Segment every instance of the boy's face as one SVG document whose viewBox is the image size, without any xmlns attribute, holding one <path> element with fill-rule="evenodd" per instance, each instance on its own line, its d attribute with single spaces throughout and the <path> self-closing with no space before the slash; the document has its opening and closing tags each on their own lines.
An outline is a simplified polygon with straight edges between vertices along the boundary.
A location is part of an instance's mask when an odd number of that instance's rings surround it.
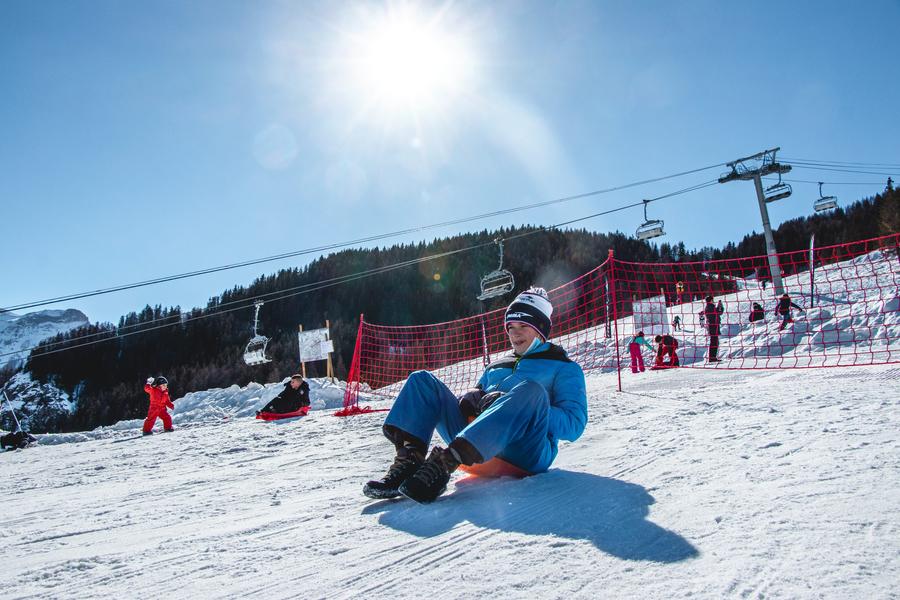
<svg viewBox="0 0 900 600">
<path fill-rule="evenodd" d="M 534 339 L 539 337 L 537 331 L 531 327 L 522 323 L 514 323 L 509 324 L 507 327 L 508 336 L 515 353 L 520 355 L 526 351 L 530 346 Z"/>
<path fill-rule="evenodd" d="M 294 389 L 298 389 L 299 388 L 301 384 L 301 380 L 295 378 L 290 380 L 291 387 Z"/>
<path fill-rule="evenodd" d="M 168 387 L 168 384 L 160 384 L 159 388 L 163 391 L 166 391 Z"/>
</svg>

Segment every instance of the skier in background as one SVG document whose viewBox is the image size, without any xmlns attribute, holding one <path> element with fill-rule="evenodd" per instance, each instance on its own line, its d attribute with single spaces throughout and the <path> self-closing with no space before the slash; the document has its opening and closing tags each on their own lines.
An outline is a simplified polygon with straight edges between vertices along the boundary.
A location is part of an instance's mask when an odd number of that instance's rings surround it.
<svg viewBox="0 0 900 600">
<path fill-rule="evenodd" d="M 504 325 L 514 353 L 488 365 L 477 386 L 458 399 L 433 373 L 423 370 L 412 373 L 401 390 L 383 425 L 382 432 L 396 447 L 396 458 L 384 478 L 365 483 L 362 493 L 371 498 L 392 498 L 402 495 L 421 503 L 433 501 L 445 491 L 451 475 L 461 464 L 474 465 L 497 457 L 526 474 L 546 472 L 558 453 L 558 440 L 577 440 L 584 430 L 587 420 L 587 403 L 584 374 L 580 366 L 569 358 L 562 348 L 548 342 L 553 307 L 544 289 L 532 288 L 517 296 L 505 311 Z M 426 458 L 425 453 L 436 428 L 448 447 L 434 446 Z"/>
<path fill-rule="evenodd" d="M 651 344 L 645 339 L 643 331 L 638 331 L 637 333 L 629 344 L 629 351 L 631 359 L 631 369 L 633 373 L 644 372 L 645 368 L 643 358 L 641 351 L 641 345 L 645 346 L 653 352 L 655 350 Z"/>
<path fill-rule="evenodd" d="M 763 320 L 764 318 L 764 311 L 762 306 L 758 303 L 754 301 L 749 317 L 749 322 L 752 323 Z"/>
<path fill-rule="evenodd" d="M 783 320 L 778 330 L 780 331 L 784 329 L 788 324 L 793 322 L 791 308 L 797 308 L 801 313 L 805 312 L 803 308 L 791 301 L 789 294 L 784 293 L 778 303 L 775 310 L 776 314 L 781 315 Z"/>
<path fill-rule="evenodd" d="M 676 367 L 680 366 L 679 360 L 676 353 L 678 346 L 678 342 L 673 336 L 667 335 L 656 335 L 654 338 L 658 345 L 655 367 L 654 365 L 653 369 Z M 669 362 L 664 362 L 665 356 L 669 356 Z"/>
<path fill-rule="evenodd" d="M 169 396 L 167 379 L 161 376 L 156 378 L 150 377 L 145 381 L 144 391 L 150 395 L 150 404 L 147 416 L 143 425 L 143 435 L 151 435 L 153 427 L 157 418 L 161 418 L 163 422 L 164 431 L 169 432 L 174 431 L 171 415 L 167 412 L 167 408 L 174 409 L 174 405 L 171 401 Z"/>
<path fill-rule="evenodd" d="M 681 321 L 680 316 L 676 315 L 673 320 L 672 324 L 673 328 L 673 331 L 679 331 L 681 327 Z"/>
<path fill-rule="evenodd" d="M 708 362 L 718 362 L 719 360 L 717 356 L 719 344 L 720 326 L 720 318 L 725 309 L 720 299 L 718 305 L 713 305 L 713 296 L 706 296 L 706 304 L 703 311 L 707 326 L 707 330 L 709 335 L 708 356 Z"/>
</svg>

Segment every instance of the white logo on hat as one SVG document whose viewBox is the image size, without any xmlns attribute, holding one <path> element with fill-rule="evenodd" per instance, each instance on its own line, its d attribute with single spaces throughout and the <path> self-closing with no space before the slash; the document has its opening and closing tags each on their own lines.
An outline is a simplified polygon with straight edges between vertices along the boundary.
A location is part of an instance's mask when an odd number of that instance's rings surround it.
<svg viewBox="0 0 900 600">
<path fill-rule="evenodd" d="M 527 313 L 519 312 L 511 312 L 506 314 L 506 320 L 519 319 L 532 316 Z"/>
</svg>

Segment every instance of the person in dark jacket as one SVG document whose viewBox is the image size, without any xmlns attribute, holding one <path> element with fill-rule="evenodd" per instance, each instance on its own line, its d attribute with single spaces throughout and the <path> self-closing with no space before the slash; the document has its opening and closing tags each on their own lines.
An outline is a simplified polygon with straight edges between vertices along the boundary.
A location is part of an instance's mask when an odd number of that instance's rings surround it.
<svg viewBox="0 0 900 600">
<path fill-rule="evenodd" d="M 720 300 L 718 306 L 713 304 L 713 296 L 706 296 L 706 304 L 703 311 L 709 337 L 708 354 L 708 362 L 716 362 L 719 360 L 717 356 L 719 344 L 720 326 L 720 318 L 724 308 Z"/>
<path fill-rule="evenodd" d="M 764 311 L 762 306 L 759 303 L 753 302 L 749 317 L 749 322 L 752 323 L 763 320 L 764 318 Z"/>
<path fill-rule="evenodd" d="M 473 466 L 497 457 L 526 474 L 546 472 L 558 454 L 558 440 L 574 441 L 580 437 L 587 423 L 587 403 L 584 373 L 579 365 L 567 357 L 565 350 L 548 342 L 553 307 L 544 289 L 532 288 L 516 297 L 505 312 L 505 328 L 514 353 L 489 364 L 475 387 L 458 399 L 444 383 L 428 371 L 414 371 L 403 386 L 384 423 L 382 432 L 396 447 L 396 458 L 384 478 L 365 483 L 362 493 L 371 498 L 391 498 L 403 495 L 421 503 L 433 501 L 445 491 L 451 475 L 460 465 Z M 426 459 L 425 454 L 435 429 L 448 447 L 434 446 Z"/>
<path fill-rule="evenodd" d="M 679 360 L 676 353 L 678 346 L 678 341 L 672 336 L 667 334 L 665 335 L 656 335 L 654 339 L 658 345 L 656 360 L 655 369 L 672 367 L 676 367 L 680 366 Z M 664 362 L 665 356 L 668 356 L 670 362 Z"/>
<path fill-rule="evenodd" d="M 309 393 L 309 385 L 300 374 L 295 374 L 291 376 L 290 381 L 284 385 L 284 389 L 261 410 L 256 412 L 258 416 L 261 413 L 272 413 L 279 414 L 292 413 L 297 411 L 301 408 L 310 406 Z"/>
<path fill-rule="evenodd" d="M 17 431 L 9 433 L 0 437 L 0 448 L 10 450 L 23 449 L 36 442 L 36 438 L 23 430 L 17 430 Z"/>
<path fill-rule="evenodd" d="M 797 308 L 801 313 L 805 312 L 804 309 L 791 301 L 789 294 L 784 293 L 778 303 L 775 310 L 776 314 L 781 315 L 783 320 L 779 328 L 779 331 L 783 330 L 788 324 L 793 322 L 791 308 Z"/>
</svg>

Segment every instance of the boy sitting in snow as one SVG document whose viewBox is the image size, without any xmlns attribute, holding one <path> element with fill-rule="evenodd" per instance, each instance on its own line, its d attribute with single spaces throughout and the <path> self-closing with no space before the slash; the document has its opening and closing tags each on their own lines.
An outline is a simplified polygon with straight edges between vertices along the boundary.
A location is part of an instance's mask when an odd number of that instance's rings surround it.
<svg viewBox="0 0 900 600">
<path fill-rule="evenodd" d="M 261 413 L 275 413 L 279 414 L 292 413 L 297 411 L 301 408 L 310 406 L 309 393 L 309 384 L 303 380 L 302 374 L 295 374 L 291 376 L 290 381 L 284 385 L 284 389 L 263 408 L 255 414 L 259 415 Z"/>
<path fill-rule="evenodd" d="M 518 295 L 505 312 L 505 326 L 514 353 L 489 365 L 475 388 L 457 399 L 442 381 L 427 371 L 416 371 L 409 376 L 384 423 L 382 432 L 396 447 L 396 458 L 384 478 L 366 483 L 362 492 L 372 498 L 390 498 L 403 495 L 419 502 L 431 502 L 444 492 L 452 474 L 461 464 L 474 465 L 498 457 L 530 474 L 547 471 L 558 453 L 558 439 L 574 441 L 582 434 L 588 418 L 584 375 L 580 366 L 569 359 L 562 348 L 546 341 L 550 334 L 552 306 L 543 288 L 533 288 Z M 425 458 L 435 428 L 449 447 L 435 446 Z"/>
</svg>

